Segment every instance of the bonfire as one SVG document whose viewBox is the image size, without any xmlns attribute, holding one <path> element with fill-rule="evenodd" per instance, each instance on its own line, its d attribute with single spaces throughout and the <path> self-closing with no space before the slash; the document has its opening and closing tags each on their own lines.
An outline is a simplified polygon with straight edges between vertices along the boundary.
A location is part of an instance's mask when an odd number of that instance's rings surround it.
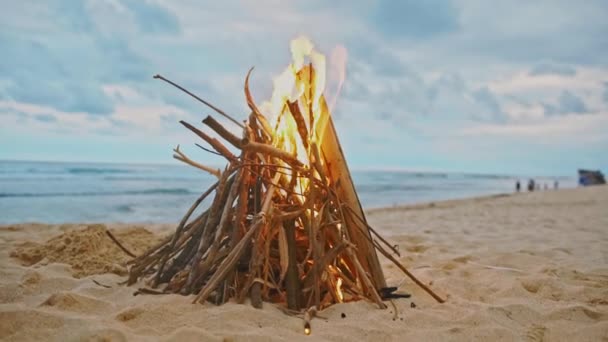
<svg viewBox="0 0 608 342">
<path fill-rule="evenodd" d="M 176 147 L 174 158 L 214 175 L 218 181 L 197 199 L 176 228 L 175 233 L 130 262 L 129 285 L 144 277 L 149 287 L 142 292 L 175 293 L 194 296 L 193 302 L 222 304 L 230 300 L 242 303 L 248 298 L 254 307 L 260 308 L 263 302 L 279 303 L 287 312 L 315 312 L 333 304 L 367 299 L 381 308 L 387 307 L 383 301 L 394 296 L 396 288 L 387 286 L 376 250 L 388 258 L 416 283 L 441 303 L 441 298 L 414 277 L 396 258 L 398 250 L 378 234 L 367 222 L 350 175 L 323 92 L 325 87 L 325 57 L 316 51 L 308 39 L 302 38 L 292 41 L 291 47 L 294 60 L 275 81 L 272 98 L 258 107 L 249 90 L 250 70 L 245 79 L 244 88 L 245 98 L 251 112 L 247 120 L 241 123 L 214 106 L 160 75 L 154 76 L 181 89 L 230 120 L 242 130 L 237 136 L 209 115 L 202 122 L 225 141 L 220 141 L 187 122 L 180 122 L 210 146 L 204 148 L 227 159 L 225 170 L 217 170 L 192 160 Z M 193 213 L 202 201 L 210 195 L 214 196 L 211 204 L 202 214 L 192 218 Z"/>
</svg>

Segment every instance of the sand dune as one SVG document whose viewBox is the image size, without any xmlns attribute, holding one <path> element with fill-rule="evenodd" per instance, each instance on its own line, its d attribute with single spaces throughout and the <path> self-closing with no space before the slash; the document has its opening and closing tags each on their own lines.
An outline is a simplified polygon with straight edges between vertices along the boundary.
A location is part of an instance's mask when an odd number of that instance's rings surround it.
<svg viewBox="0 0 608 342">
<path fill-rule="evenodd" d="M 104 226 L 24 224 L 0 227 L 0 340 L 103 341 L 136 341 L 309 340 L 440 341 L 451 340 L 608 341 L 608 186 L 441 202 L 414 206 L 373 210 L 368 213 L 370 223 L 397 245 L 402 253 L 401 261 L 415 274 L 449 300 L 440 305 L 408 280 L 387 260 L 382 261 L 388 283 L 412 294 L 412 298 L 396 300 L 385 310 L 376 309 L 371 303 L 363 302 L 336 305 L 320 313 L 322 317 L 313 320 L 312 336 L 304 336 L 301 318 L 287 316 L 271 304 L 265 304 L 262 310 L 230 303 L 219 307 L 192 305 L 189 298 L 177 295 L 133 295 L 136 288 L 117 285 L 124 280 L 122 263 L 128 259 L 103 233 Z M 174 228 L 169 225 L 109 225 L 117 237 L 137 254 Z"/>
</svg>

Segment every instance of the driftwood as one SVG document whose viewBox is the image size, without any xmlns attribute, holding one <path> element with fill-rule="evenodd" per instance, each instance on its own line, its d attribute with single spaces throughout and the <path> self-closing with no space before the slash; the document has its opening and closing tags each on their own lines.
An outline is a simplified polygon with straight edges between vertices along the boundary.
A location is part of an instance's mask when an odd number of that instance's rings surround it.
<svg viewBox="0 0 608 342">
<path fill-rule="evenodd" d="M 222 304 L 232 299 L 240 303 L 249 297 L 254 308 L 262 307 L 262 302 L 280 303 L 288 313 L 305 313 L 310 334 L 310 319 L 316 312 L 336 303 L 366 299 L 385 309 L 384 300 L 397 297 L 391 293 L 397 288 L 388 288 L 376 252 L 378 251 L 394 263 L 410 278 L 438 301 L 443 302 L 430 288 L 415 278 L 392 254 L 399 256 L 398 250 L 376 232 L 367 223 L 323 96 L 312 98 L 316 74 L 310 63 L 298 71 L 298 82 L 310 82 L 302 85 L 305 90 L 298 100 L 286 102 L 276 120 L 294 119 L 293 132 L 278 131 L 287 125 L 270 124 L 253 100 L 248 85 L 250 70 L 245 81 L 245 97 L 251 112 L 241 134 L 232 133 L 210 116 L 202 122 L 241 154 L 236 155 L 219 140 L 186 122 L 180 122 L 211 146 L 211 151 L 224 157 L 229 162 L 224 171 L 203 167 L 220 179 L 196 201 L 181 220 L 173 234 L 130 262 L 128 285 L 144 278 L 156 290 L 144 289 L 137 293 L 167 293 L 194 294 L 193 302 Z M 191 219 L 192 214 L 204 198 L 214 195 L 211 205 L 201 214 Z M 179 159 L 199 168 L 203 165 L 193 161 L 176 149 Z M 305 155 L 296 155 L 293 148 L 296 143 L 300 152 L 305 150 Z"/>
</svg>

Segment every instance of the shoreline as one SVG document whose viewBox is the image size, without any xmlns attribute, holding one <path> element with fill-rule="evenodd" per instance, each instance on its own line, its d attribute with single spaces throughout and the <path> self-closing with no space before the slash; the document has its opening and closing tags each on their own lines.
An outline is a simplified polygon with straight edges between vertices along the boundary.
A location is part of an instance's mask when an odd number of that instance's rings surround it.
<svg viewBox="0 0 608 342">
<path fill-rule="evenodd" d="M 449 199 L 444 199 L 433 201 L 423 201 L 412 203 L 397 204 L 389 206 L 369 207 L 370 208 L 362 207 L 366 215 L 374 215 L 382 212 L 423 209 L 430 207 L 461 203 L 470 201 L 489 200 L 496 198 L 512 196 L 518 193 L 495 193 L 497 194 L 477 195 L 466 197 L 460 197 Z M 174 222 L 140 221 L 76 221 L 51 223 L 40 221 L 29 221 L 5 223 L 0 222 L 0 227 L 15 225 L 88 225 L 99 224 L 123 226 L 134 225 L 157 226 L 177 225 L 182 217 L 176 217 Z M 561 189 L 556 191 L 568 190 L 569 189 Z M 549 191 L 554 191 L 556 190 L 546 190 Z M 525 192 L 519 193 L 524 194 Z"/>
<path fill-rule="evenodd" d="M 401 263 L 448 302 L 440 305 L 414 284 L 386 259 L 380 258 L 387 283 L 411 294 L 411 298 L 394 300 L 387 310 L 379 310 L 371 303 L 363 301 L 335 305 L 321 312 L 322 318 L 312 319 L 312 336 L 303 335 L 301 318 L 286 315 L 273 304 L 264 303 L 263 310 L 253 309 L 249 304 L 193 305 L 190 297 L 178 295 L 132 295 L 143 282 L 130 287 L 116 285 L 125 279 L 125 269 L 119 264 L 128 259 L 102 232 L 108 227 L 123 244 L 137 253 L 163 235 L 174 232 L 174 224 L 67 224 L 0 224 L 0 340 L 79 340 L 144 341 L 152 339 L 170 341 L 193 340 L 231 341 L 304 340 L 392 340 L 459 341 L 482 340 L 599 340 L 608 335 L 608 216 L 608 186 L 593 187 L 478 197 L 379 209 L 366 212 L 369 224 L 399 247 Z"/>
</svg>

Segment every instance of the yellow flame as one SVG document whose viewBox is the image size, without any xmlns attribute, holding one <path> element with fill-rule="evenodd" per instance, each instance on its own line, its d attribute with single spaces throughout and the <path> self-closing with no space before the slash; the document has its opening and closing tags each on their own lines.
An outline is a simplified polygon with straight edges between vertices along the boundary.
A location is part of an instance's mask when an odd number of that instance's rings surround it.
<svg viewBox="0 0 608 342">
<path fill-rule="evenodd" d="M 323 95 L 326 85 L 326 57 L 314 49 L 313 43 L 307 37 L 300 37 L 291 41 L 292 63 L 287 66 L 285 70 L 273 80 L 273 91 L 270 101 L 265 102 L 259 107 L 270 119 L 271 125 L 276 128 L 275 137 L 273 141 L 274 146 L 284 150 L 293 155 L 305 165 L 310 167 L 311 155 L 310 147 L 314 141 L 317 146 L 321 146 L 321 140 L 330 115 L 327 103 Z M 308 133 L 306 149 L 298 130 L 298 125 L 293 117 L 288 106 L 294 102 L 298 103 Z M 309 185 L 309 179 L 299 177 L 296 181 L 295 192 L 303 194 Z M 287 181 L 291 180 L 291 172 L 287 172 Z M 321 165 L 325 165 L 325 161 L 321 160 Z"/>
</svg>

